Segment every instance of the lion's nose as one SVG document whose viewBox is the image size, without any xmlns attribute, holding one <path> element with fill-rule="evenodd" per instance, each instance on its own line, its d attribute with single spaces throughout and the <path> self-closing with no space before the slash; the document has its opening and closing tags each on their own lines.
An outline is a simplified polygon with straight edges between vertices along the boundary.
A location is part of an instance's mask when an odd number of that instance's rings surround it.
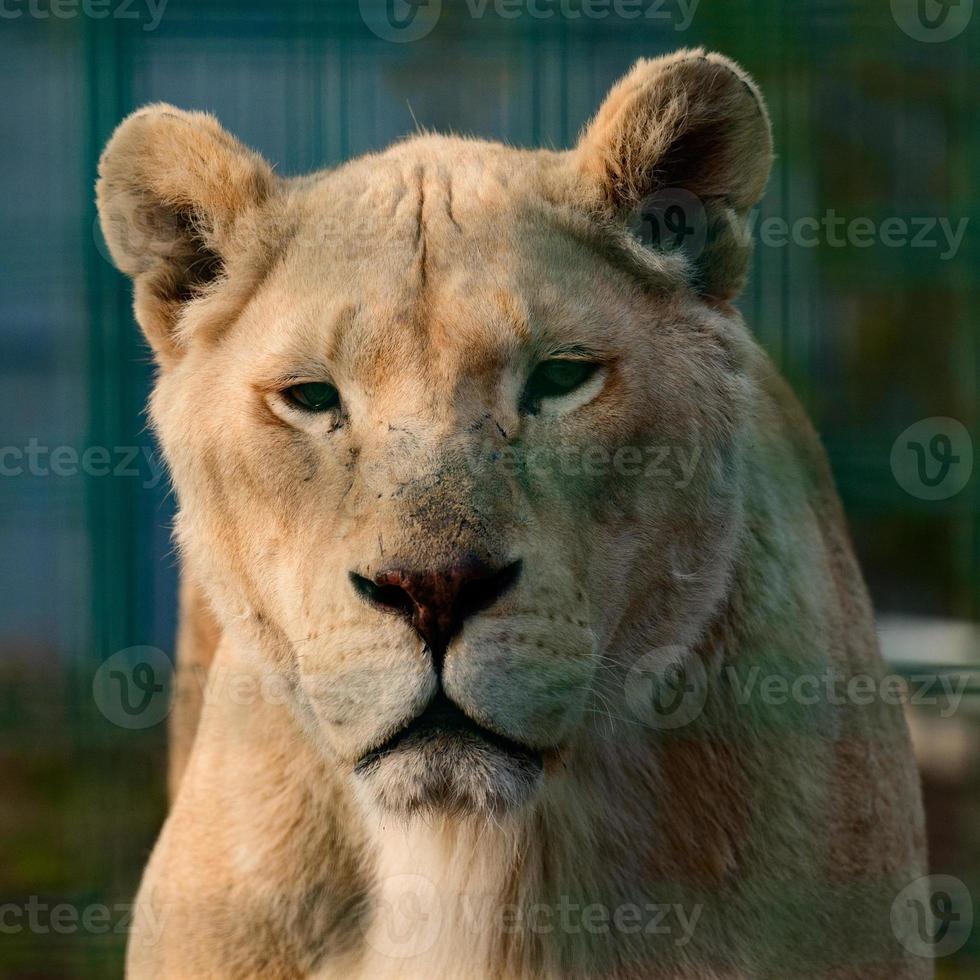
<svg viewBox="0 0 980 980">
<path fill-rule="evenodd" d="M 439 571 L 421 571 L 403 568 L 391 568 L 383 570 L 370 579 L 353 572 L 349 576 L 354 589 L 364 598 L 377 607 L 406 617 L 434 654 L 439 656 L 469 616 L 490 606 L 515 584 L 521 573 L 523 563 L 519 560 L 496 566 L 469 555 Z"/>
</svg>

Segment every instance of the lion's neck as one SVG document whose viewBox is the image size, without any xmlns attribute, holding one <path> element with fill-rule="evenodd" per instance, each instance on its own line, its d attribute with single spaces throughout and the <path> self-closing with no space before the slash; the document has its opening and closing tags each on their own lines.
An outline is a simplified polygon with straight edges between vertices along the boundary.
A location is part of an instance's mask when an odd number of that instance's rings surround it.
<svg viewBox="0 0 980 980">
<path fill-rule="evenodd" d="M 612 788 L 618 777 L 597 758 L 571 775 L 553 775 L 538 802 L 520 813 L 494 819 L 435 817 L 399 821 L 368 810 L 366 816 L 375 879 L 371 924 L 364 949 L 372 977 L 438 976 L 448 978 L 566 976 L 569 963 L 588 963 L 607 945 L 608 923 L 597 922 L 636 897 L 644 872 L 638 872 L 636 826 L 652 825 L 653 812 L 637 813 Z M 650 793 L 642 806 L 652 806 Z"/>
<path fill-rule="evenodd" d="M 526 857 L 524 833 L 490 827 L 480 828 L 440 820 L 391 823 L 382 819 L 372 821 L 375 873 L 371 923 L 366 939 L 366 957 L 373 967 L 364 974 L 387 976 L 382 964 L 392 960 L 392 976 L 405 976 L 406 963 L 421 976 L 482 977 L 487 964 L 500 958 L 500 919 L 504 909 L 524 888 L 521 860 Z"/>
</svg>

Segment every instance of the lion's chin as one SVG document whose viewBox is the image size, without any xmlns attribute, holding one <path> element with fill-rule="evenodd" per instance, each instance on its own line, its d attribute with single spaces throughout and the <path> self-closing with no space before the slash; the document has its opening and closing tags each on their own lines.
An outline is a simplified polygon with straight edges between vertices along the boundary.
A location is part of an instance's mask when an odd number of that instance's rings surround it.
<svg viewBox="0 0 980 980">
<path fill-rule="evenodd" d="M 405 817 L 429 813 L 452 815 L 496 815 L 519 808 L 532 797 L 543 772 L 543 757 L 541 752 L 491 732 L 473 721 L 440 693 L 419 716 L 380 746 L 365 754 L 355 767 L 355 773 L 365 784 L 380 809 L 389 814 Z"/>
</svg>

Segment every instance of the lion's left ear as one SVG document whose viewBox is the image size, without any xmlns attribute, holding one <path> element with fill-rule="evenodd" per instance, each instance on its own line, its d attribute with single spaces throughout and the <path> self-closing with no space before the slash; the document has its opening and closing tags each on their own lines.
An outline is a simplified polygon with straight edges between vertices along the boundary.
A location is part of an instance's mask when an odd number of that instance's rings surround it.
<svg viewBox="0 0 980 980">
<path fill-rule="evenodd" d="M 103 234 L 117 268 L 134 279 L 136 316 L 161 363 L 169 363 L 179 355 L 182 344 L 178 324 L 183 308 L 198 292 L 224 274 L 228 262 L 257 234 L 247 224 L 274 192 L 278 181 L 268 163 L 228 134 L 211 115 L 199 112 L 186 112 L 166 104 L 154 104 L 133 113 L 119 125 L 100 158 L 97 203 Z"/>
<path fill-rule="evenodd" d="M 690 244 L 702 294 L 720 298 L 734 298 L 743 286 L 751 244 L 745 225 L 748 210 L 759 201 L 766 185 L 773 157 L 769 118 L 760 93 L 751 78 L 729 59 L 698 49 L 682 51 L 657 59 L 639 61 L 609 94 L 571 154 L 589 207 L 637 225 L 644 218 L 651 226 L 654 244 Z M 693 241 L 682 242 L 686 231 Z"/>
</svg>

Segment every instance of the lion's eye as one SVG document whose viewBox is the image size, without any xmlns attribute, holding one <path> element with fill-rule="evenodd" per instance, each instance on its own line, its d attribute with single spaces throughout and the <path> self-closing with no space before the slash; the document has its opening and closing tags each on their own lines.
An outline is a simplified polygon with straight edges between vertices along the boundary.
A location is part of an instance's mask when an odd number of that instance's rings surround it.
<svg viewBox="0 0 980 980">
<path fill-rule="evenodd" d="M 554 398 L 569 394 L 581 386 L 595 374 L 600 365 L 589 361 L 556 358 L 544 361 L 537 366 L 531 375 L 526 388 L 525 399 L 528 404 L 533 405 L 547 398 Z"/>
<path fill-rule="evenodd" d="M 340 402 L 339 393 L 333 385 L 325 382 L 307 382 L 284 389 L 283 394 L 294 405 L 306 411 L 313 412 L 324 412 L 338 407 Z"/>
</svg>

